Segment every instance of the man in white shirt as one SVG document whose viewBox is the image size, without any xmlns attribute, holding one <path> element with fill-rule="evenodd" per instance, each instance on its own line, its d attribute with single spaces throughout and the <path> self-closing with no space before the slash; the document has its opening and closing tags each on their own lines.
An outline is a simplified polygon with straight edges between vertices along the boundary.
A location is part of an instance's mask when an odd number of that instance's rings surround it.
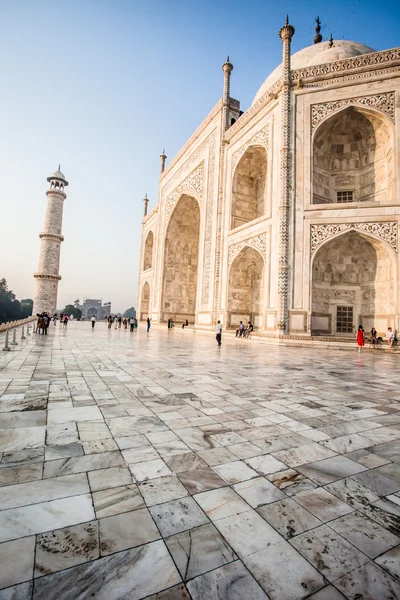
<svg viewBox="0 0 400 600">
<path fill-rule="evenodd" d="M 386 336 L 388 343 L 389 347 L 391 348 L 393 347 L 394 339 L 394 335 L 393 331 L 391 327 L 389 327 L 387 333 L 386 332 Z"/>
<path fill-rule="evenodd" d="M 94 315 L 91 317 L 92 329 L 95 327 L 96 317 Z"/>
<path fill-rule="evenodd" d="M 130 324 L 130 332 L 133 332 L 134 330 L 134 323 L 135 321 L 133 317 L 131 317 L 129 322 Z"/>
<path fill-rule="evenodd" d="M 222 333 L 222 325 L 219 319 L 217 324 L 216 331 L 216 339 L 219 347 L 220 345 L 221 347 Z"/>
</svg>

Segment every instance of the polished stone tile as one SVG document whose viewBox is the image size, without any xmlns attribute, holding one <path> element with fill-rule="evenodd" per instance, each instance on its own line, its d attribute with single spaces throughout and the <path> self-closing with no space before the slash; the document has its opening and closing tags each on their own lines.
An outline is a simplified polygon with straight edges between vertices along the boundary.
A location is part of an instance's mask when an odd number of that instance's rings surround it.
<svg viewBox="0 0 400 600">
<path fill-rule="evenodd" d="M 321 525 L 321 521 L 304 508 L 298 504 L 295 500 L 288 498 L 263 506 L 258 509 L 259 514 L 271 525 L 286 539 L 287 539 Z"/>
<path fill-rule="evenodd" d="M 258 446 L 250 442 L 244 442 L 242 443 L 235 444 L 228 446 L 228 450 L 234 454 L 240 459 L 250 458 L 256 456 L 260 455 L 264 453 L 262 449 Z"/>
<path fill-rule="evenodd" d="M 252 469 L 242 461 L 236 461 L 213 467 L 214 469 L 228 484 L 233 484 L 253 478 L 257 477 L 258 473 Z"/>
<path fill-rule="evenodd" d="M 246 511 L 224 518 L 215 521 L 215 525 L 233 549 L 241 558 L 278 543 L 282 541 L 281 535 L 270 525 L 252 508 Z"/>
<path fill-rule="evenodd" d="M 268 600 L 268 598 L 259 585 L 239 560 L 219 568 L 196 578 L 189 582 L 187 586 L 193 600 L 244 600 L 244 598 L 254 600 Z"/>
<path fill-rule="evenodd" d="M 164 543 L 160 540 L 146 545 L 128 550 L 51 575 L 38 579 L 35 583 L 34 600 L 74 600 L 82 594 L 83 590 L 86 597 L 98 600 L 120 600 L 126 598 L 137 600 L 180 583 L 181 579 Z"/>
<path fill-rule="evenodd" d="M 186 428 L 184 429 L 180 429 L 176 432 L 183 442 L 187 444 L 192 450 L 197 452 L 203 450 L 207 450 L 221 446 L 218 442 L 199 429 L 195 428 Z"/>
<path fill-rule="evenodd" d="M 254 508 L 279 500 L 286 496 L 279 489 L 263 477 L 260 477 L 239 483 L 233 486 L 233 488 L 241 497 L 245 499 L 248 504 Z"/>
<path fill-rule="evenodd" d="M 359 450 L 346 454 L 346 457 L 370 469 L 376 468 L 386 464 L 389 462 L 387 459 L 382 458 L 377 455 L 367 451 L 368 450 Z"/>
<path fill-rule="evenodd" d="M 268 480 L 281 490 L 288 496 L 293 496 L 300 492 L 317 488 L 316 484 L 294 469 L 286 469 L 286 470 L 271 474 L 266 476 Z"/>
<path fill-rule="evenodd" d="M 41 534 L 37 536 L 37 540 L 35 556 L 35 577 L 39 577 L 65 569 L 92 560 L 96 559 L 100 556 L 99 543 L 98 521 L 94 521 Z"/>
<path fill-rule="evenodd" d="M 6 542 L 0 544 L 0 588 L 5 588 L 31 580 L 33 576 L 33 570 L 35 546 L 35 537 L 33 536 Z"/>
<path fill-rule="evenodd" d="M 366 470 L 366 467 L 342 456 L 336 456 L 331 458 L 330 458 L 298 467 L 298 471 L 321 487 L 322 486 L 342 478 L 359 473 Z"/>
<path fill-rule="evenodd" d="M 365 554 L 372 559 L 400 544 L 400 538 L 392 534 L 372 520 L 361 514 L 357 513 L 352 513 L 328 523 L 330 527 L 348 541 Z"/>
<path fill-rule="evenodd" d="M 99 519 L 121 513 L 132 511 L 138 508 L 144 508 L 145 504 L 144 500 L 140 493 L 136 484 L 131 484 L 123 486 L 111 488 L 99 491 L 93 493 L 93 501 L 97 519 Z"/>
<path fill-rule="evenodd" d="M 385 496 L 396 492 L 400 490 L 400 482 L 396 482 L 395 480 L 380 473 L 375 470 L 370 470 L 366 472 L 353 476 L 352 475 L 352 479 L 358 483 L 367 487 L 371 489 L 376 493 L 381 496 Z"/>
<path fill-rule="evenodd" d="M 33 591 L 33 581 L 21 584 L 10 587 L 9 588 L 0 590 L 0 600 L 31 600 Z"/>
<path fill-rule="evenodd" d="M 0 511 L 5 509 L 14 508 L 37 503 L 88 493 L 89 488 L 85 474 L 80 474 L 45 480 L 38 480 L 22 484 L 0 487 Z"/>
<path fill-rule="evenodd" d="M 256 471 L 261 475 L 268 475 L 282 470 L 287 468 L 287 465 L 278 460 L 271 455 L 264 455 L 244 460 L 250 467 Z"/>
<path fill-rule="evenodd" d="M 187 496 L 188 492 L 186 489 L 175 475 L 168 476 L 150 480 L 139 484 L 139 489 L 147 505 L 150 506 L 163 503 Z"/>
<path fill-rule="evenodd" d="M 129 465 L 130 470 L 136 482 L 141 482 L 153 479 L 164 476 L 171 475 L 172 473 L 166 463 L 161 459 L 156 459 Z"/>
<path fill-rule="evenodd" d="M 85 454 L 93 454 L 98 453 L 111 452 L 118 449 L 116 442 L 112 439 L 103 439 L 99 440 L 95 440 L 82 443 Z"/>
<path fill-rule="evenodd" d="M 164 537 L 170 536 L 195 527 L 208 523 L 208 519 L 198 505 L 192 498 L 188 497 L 172 501 L 154 506 L 149 509 L 159 529 Z"/>
<path fill-rule="evenodd" d="M 37 426 L 35 427 L 24 427 L 9 429 L 0 429 L 0 452 L 12 452 L 32 448 L 42 447 L 44 445 L 46 428 L 43 426 Z"/>
<path fill-rule="evenodd" d="M 164 460 L 173 473 L 181 473 L 187 471 L 192 471 L 198 469 L 208 468 L 208 466 L 194 451 L 189 453 L 167 457 L 166 456 Z"/>
<path fill-rule="evenodd" d="M 230 452 L 227 448 L 222 447 L 208 450 L 199 451 L 198 454 L 208 465 L 213 466 L 222 464 L 234 461 L 236 458 L 236 456 Z"/>
<path fill-rule="evenodd" d="M 48 425 L 53 425 L 72 422 L 93 421 L 102 421 L 103 417 L 102 414 L 97 406 L 86 406 L 88 407 L 66 408 L 62 408 L 48 411 Z"/>
<path fill-rule="evenodd" d="M 241 497 L 234 491 L 228 487 L 226 487 L 201 493 L 194 496 L 194 498 L 211 520 L 215 521 L 219 519 L 243 512 L 249 509 L 249 505 L 241 499 Z"/>
<path fill-rule="evenodd" d="M 334 456 L 336 452 L 323 447 L 317 443 L 313 443 L 309 444 L 305 444 L 294 448 L 279 451 L 274 453 L 274 456 L 280 461 L 293 468 L 308 463 L 310 463 Z"/>
<path fill-rule="evenodd" d="M 345 600 L 344 596 L 335 588 L 331 585 L 323 588 L 314 594 L 308 597 L 307 600 Z"/>
<path fill-rule="evenodd" d="M 318 489 L 302 492 L 296 495 L 295 500 L 302 506 L 322 521 L 326 522 L 352 512 L 355 510 L 351 506 L 340 500 L 334 495 L 322 488 L 318 488 Z"/>
<path fill-rule="evenodd" d="M 42 478 L 43 467 L 42 462 L 38 463 L 35 463 L 13 467 L 8 467 L 0 465 L 0 486 L 7 486 L 36 480 Z"/>
<path fill-rule="evenodd" d="M 376 558 L 375 562 L 379 565 L 391 575 L 400 583 L 400 544 L 398 546 Z"/>
<path fill-rule="evenodd" d="M 132 476 L 128 468 L 124 467 L 112 467 L 114 468 L 96 470 L 88 473 L 89 482 L 92 493 L 93 492 L 105 489 L 119 487 L 125 485 L 132 484 L 133 482 Z"/>
<path fill-rule="evenodd" d="M 314 568 L 285 540 L 243 558 L 243 562 L 255 578 L 261 585 L 271 600 L 299 600 L 324 586 L 324 580 L 318 571 Z"/>
<path fill-rule="evenodd" d="M 82 456 L 85 452 L 81 443 L 70 443 L 72 444 L 46 446 L 45 451 L 45 460 L 49 461 L 67 458 L 78 456 Z"/>
<path fill-rule="evenodd" d="M 192 470 L 194 471 L 186 471 L 178 474 L 178 478 L 187 489 L 190 494 L 194 494 L 212 489 L 224 487 L 226 484 L 225 480 L 220 477 L 216 470 L 209 467 Z"/>
<path fill-rule="evenodd" d="M 124 460 L 119 451 L 115 452 L 104 452 L 104 453 L 68 458 L 46 462 L 44 466 L 44 478 L 60 477 L 60 476 L 114 467 L 125 464 Z"/>
<path fill-rule="evenodd" d="M 145 447 L 127 449 L 122 451 L 122 455 L 126 463 L 130 464 L 141 463 L 154 460 L 160 459 L 160 456 L 156 450 L 151 446 L 143 446 Z"/>
<path fill-rule="evenodd" d="M 395 600 L 400 597 L 400 582 L 391 577 L 391 575 L 372 562 L 368 563 L 335 581 L 335 585 L 345 596 L 349 600 L 364 600 L 391 599 Z"/>
<path fill-rule="evenodd" d="M 145 508 L 127 512 L 104 518 L 99 520 L 100 540 L 100 550 L 102 557 L 123 550 L 143 545 L 156 540 L 161 537 L 159 532 L 148 510 Z"/>
<path fill-rule="evenodd" d="M 79 441 L 78 432 L 76 423 L 65 423 L 57 425 L 50 425 L 47 427 L 46 440 L 46 445 L 66 445 L 75 443 Z"/>
<path fill-rule="evenodd" d="M 0 511 L 0 542 L 40 533 L 92 520 L 95 517 L 90 494 L 85 494 L 26 506 Z"/>
<path fill-rule="evenodd" d="M 104 422 L 97 422 L 85 421 L 77 423 L 79 433 L 79 437 L 82 442 L 86 442 L 100 440 L 104 439 L 111 438 L 111 434 L 107 426 Z"/>
<path fill-rule="evenodd" d="M 356 569 L 368 561 L 367 557 L 325 524 L 312 530 L 299 535 L 290 540 L 290 544 L 312 564 L 328 581 L 332 582 L 344 575 Z"/>
<path fill-rule="evenodd" d="M 222 537 L 214 526 L 210 523 L 173 536 L 166 539 L 166 544 L 183 579 L 187 580 L 231 562 L 237 558 L 235 554 Z"/>
</svg>

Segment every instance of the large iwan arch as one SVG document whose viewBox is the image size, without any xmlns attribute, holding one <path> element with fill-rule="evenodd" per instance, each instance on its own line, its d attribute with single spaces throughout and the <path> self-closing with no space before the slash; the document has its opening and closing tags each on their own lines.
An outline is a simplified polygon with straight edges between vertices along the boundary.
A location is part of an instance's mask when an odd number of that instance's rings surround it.
<svg viewBox="0 0 400 600">
<path fill-rule="evenodd" d="M 232 190 L 231 229 L 238 227 L 254 220 L 262 216 L 266 213 L 267 166 L 267 152 L 263 146 L 250 146 L 241 158 L 236 168 L 233 179 Z"/>
<path fill-rule="evenodd" d="M 313 204 L 363 202 L 386 201 L 395 198 L 393 143 L 393 127 L 388 117 L 379 112 L 357 107 L 349 106 L 324 121 L 315 132 L 313 143 Z"/>
<path fill-rule="evenodd" d="M 246 322 L 251 321 L 256 328 L 262 328 L 263 324 L 264 300 L 264 275 L 265 265 L 264 260 L 260 253 L 255 249 L 246 245 L 234 260 L 230 268 L 229 274 L 227 308 L 227 327 L 237 327 L 240 320 Z"/>
<path fill-rule="evenodd" d="M 182 195 L 171 216 L 167 229 L 165 239 L 163 279 L 162 306 L 161 320 L 165 321 L 172 318 L 178 322 L 187 320 L 191 323 L 195 323 L 198 271 L 200 224 L 200 211 L 198 203 L 194 197 L 187 195 Z"/>
<path fill-rule="evenodd" d="M 373 237 L 362 234 L 353 229 L 328 241 L 317 251 L 312 264 L 312 312 L 311 323 L 312 333 L 353 337 L 360 323 L 369 332 L 373 325 L 381 336 L 385 333 L 388 326 L 394 324 L 395 302 L 395 285 L 396 277 L 395 266 L 392 256 L 383 243 Z"/>
</svg>

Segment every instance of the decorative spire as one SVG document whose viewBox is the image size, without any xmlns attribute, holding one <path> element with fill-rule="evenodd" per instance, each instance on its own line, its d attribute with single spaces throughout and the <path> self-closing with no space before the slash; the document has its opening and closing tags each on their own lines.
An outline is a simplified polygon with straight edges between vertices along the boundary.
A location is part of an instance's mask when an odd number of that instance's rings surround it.
<svg viewBox="0 0 400 600">
<path fill-rule="evenodd" d="M 149 200 L 146 192 L 145 197 L 143 200 L 144 204 L 144 217 L 146 217 L 147 213 Z"/>
<path fill-rule="evenodd" d="M 289 18 L 287 14 L 285 24 L 280 30 L 279 33 L 280 38 L 281 37 L 282 41 L 288 37 L 290 39 L 292 38 L 295 32 L 295 28 L 291 25 L 289 23 Z"/>
<path fill-rule="evenodd" d="M 58 171 L 61 171 L 60 167 L 60 163 L 58 166 Z"/>
<path fill-rule="evenodd" d="M 164 172 L 165 168 L 165 164 L 167 156 L 165 154 L 165 148 L 164 150 L 163 148 L 162 153 L 160 156 L 160 174 L 162 174 Z"/>
<path fill-rule="evenodd" d="M 329 44 L 328 47 L 331 48 L 333 47 L 334 43 L 332 35 L 332 34 L 331 32 L 329 40 Z"/>
<path fill-rule="evenodd" d="M 315 27 L 316 33 L 316 34 L 314 38 L 314 44 L 316 44 L 322 42 L 323 37 L 322 36 L 320 33 L 321 29 L 321 22 L 319 17 L 318 15 L 315 19 L 316 25 L 316 29 Z"/>
</svg>

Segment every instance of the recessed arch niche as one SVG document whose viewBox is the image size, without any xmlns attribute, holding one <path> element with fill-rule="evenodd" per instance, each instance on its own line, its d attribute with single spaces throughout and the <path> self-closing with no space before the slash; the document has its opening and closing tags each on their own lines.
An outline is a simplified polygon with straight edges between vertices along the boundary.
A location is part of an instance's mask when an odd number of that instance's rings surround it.
<svg viewBox="0 0 400 600">
<path fill-rule="evenodd" d="M 179 323 L 187 320 L 191 323 L 195 323 L 199 252 L 200 222 L 200 211 L 198 203 L 194 197 L 187 195 L 182 195 L 177 204 L 170 218 L 166 232 L 165 240 L 164 259 L 162 304 L 162 321 L 172 318 Z"/>
<path fill-rule="evenodd" d="M 141 300 L 141 308 L 140 306 L 141 314 L 141 320 L 145 320 L 149 317 L 150 303 L 150 287 L 148 282 L 145 282 L 142 289 Z"/>
<path fill-rule="evenodd" d="M 262 321 L 264 302 L 264 275 L 265 265 L 264 260 L 260 253 L 255 249 L 246 245 L 236 257 L 232 263 L 229 273 L 227 307 L 227 327 L 237 327 L 240 320 L 246 323 L 251 320 L 255 328 L 262 327 Z"/>
<path fill-rule="evenodd" d="M 233 178 L 232 187 L 231 228 L 233 229 L 252 221 L 262 216 L 266 213 L 267 189 L 267 152 L 263 146 L 249 146 L 241 158 L 235 170 Z"/>
<path fill-rule="evenodd" d="M 313 203 L 318 204 L 372 201 L 389 201 L 394 198 L 395 188 L 394 180 L 393 127 L 389 119 L 384 115 L 376 111 L 350 106 L 328 118 L 320 125 L 315 133 L 313 143 Z"/>
<path fill-rule="evenodd" d="M 150 231 L 147 236 L 146 238 L 144 252 L 144 257 L 143 270 L 146 270 L 152 268 L 153 247 L 154 243 L 154 236 L 152 231 Z"/>
</svg>

